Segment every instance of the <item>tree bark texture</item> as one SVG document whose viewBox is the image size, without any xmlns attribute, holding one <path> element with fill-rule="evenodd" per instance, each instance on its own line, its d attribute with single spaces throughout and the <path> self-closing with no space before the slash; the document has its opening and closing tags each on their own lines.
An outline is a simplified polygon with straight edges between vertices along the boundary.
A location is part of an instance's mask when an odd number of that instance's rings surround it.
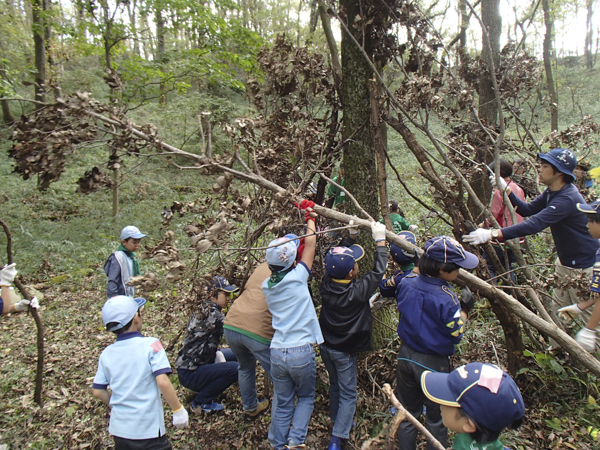
<svg viewBox="0 0 600 450">
<path fill-rule="evenodd" d="M 35 56 L 34 57 L 37 74 L 35 76 L 35 100 L 39 102 L 46 102 L 45 86 L 46 82 L 46 64 L 45 27 L 44 13 L 46 10 L 46 0 L 32 0 L 32 26 L 34 45 Z M 37 108 L 42 107 L 38 104 Z"/>
<path fill-rule="evenodd" d="M 165 21 L 163 17 L 160 3 L 156 8 L 155 14 L 156 18 L 156 25 L 157 47 L 157 60 L 161 65 L 164 61 L 165 55 Z M 165 89 L 165 85 L 163 81 L 161 81 L 159 89 L 160 89 L 159 104 L 163 105 L 167 103 L 167 101 Z"/>
<path fill-rule="evenodd" d="M 553 0 L 542 0 L 542 5 L 544 14 L 545 32 L 543 47 L 543 57 L 547 83 L 550 99 L 551 126 L 551 130 L 554 131 L 558 130 L 558 96 L 555 87 L 552 68 L 552 45 L 554 37 L 554 20 L 551 9 L 553 4 L 549 3 Z"/>
<path fill-rule="evenodd" d="M 592 21 L 593 15 L 593 7 L 597 0 L 587 0 L 586 9 L 587 7 L 586 24 L 585 53 L 586 61 L 586 67 L 591 70 L 594 65 L 594 59 L 592 51 L 593 43 L 593 25 Z"/>
<path fill-rule="evenodd" d="M 495 67 L 499 67 L 500 57 L 500 41 L 502 24 L 502 20 L 499 8 L 500 0 L 482 0 L 481 5 L 481 17 L 489 36 L 492 52 L 490 53 L 487 45 L 483 44 L 481 57 L 488 67 L 490 67 L 489 61 L 492 57 Z M 491 77 L 496 75 L 488 71 L 483 73 L 479 85 L 479 116 L 482 121 L 490 125 L 497 123 L 497 105 L 492 83 Z"/>
</svg>

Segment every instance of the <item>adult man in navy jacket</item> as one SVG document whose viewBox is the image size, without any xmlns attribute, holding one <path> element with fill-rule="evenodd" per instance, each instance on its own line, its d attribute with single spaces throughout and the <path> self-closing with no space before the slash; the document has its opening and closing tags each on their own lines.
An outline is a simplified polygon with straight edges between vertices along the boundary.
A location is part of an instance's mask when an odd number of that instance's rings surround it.
<svg viewBox="0 0 600 450">
<path fill-rule="evenodd" d="M 500 177 L 501 188 L 506 190 L 508 197 L 518 214 L 529 219 L 521 223 L 500 229 L 486 229 L 480 228 L 463 237 L 464 242 L 476 245 L 488 242 L 492 239 L 502 238 L 506 240 L 538 233 L 546 228 L 550 227 L 556 248 L 557 256 L 555 271 L 560 282 L 566 282 L 568 278 L 578 278 L 583 272 L 591 279 L 592 270 L 595 260 L 595 254 L 600 245 L 598 241 L 591 236 L 586 228 L 587 218 L 585 214 L 577 210 L 576 205 L 584 201 L 576 186 L 572 183 L 575 179 L 573 171 L 577 165 L 577 160 L 573 152 L 567 149 L 553 149 L 545 154 L 537 154 L 541 164 L 539 171 L 539 181 L 547 186 L 544 192 L 528 203 L 516 197 L 506 185 L 505 181 Z M 554 304 L 552 314 L 557 308 L 580 302 L 576 288 L 555 288 L 553 294 Z M 490 177 L 495 186 L 495 178 Z"/>
</svg>

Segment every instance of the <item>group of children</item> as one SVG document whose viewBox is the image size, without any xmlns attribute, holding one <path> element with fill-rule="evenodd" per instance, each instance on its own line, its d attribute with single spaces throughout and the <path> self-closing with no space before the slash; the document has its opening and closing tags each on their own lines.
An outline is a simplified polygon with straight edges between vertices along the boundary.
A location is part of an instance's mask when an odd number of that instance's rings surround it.
<svg viewBox="0 0 600 450">
<path fill-rule="evenodd" d="M 425 410 L 427 428 L 442 445 L 446 446 L 448 428 L 455 431 L 453 449 L 504 449 L 498 438 L 503 428 L 518 427 L 525 413 L 524 403 L 513 378 L 492 364 L 473 362 L 451 371 L 449 358 L 462 338 L 471 302 L 461 302 L 448 284 L 457 278 L 460 268 L 472 270 L 480 263 L 477 256 L 465 250 L 459 242 L 449 236 L 439 236 L 426 241 L 421 258 L 391 243 L 390 253 L 399 270 L 391 277 L 384 280 L 388 257 L 385 225 L 375 222 L 370 225 L 376 245 L 373 269 L 359 280 L 357 276 L 364 249 L 355 243 L 359 233 L 357 227 L 325 256 L 326 273 L 320 285 L 322 305 L 318 318 L 308 284 L 316 248 L 314 202 L 304 200 L 298 207 L 305 212 L 306 235 L 301 246 L 299 236 L 287 235 L 271 242 L 266 253 L 267 270 L 258 271 L 251 305 L 260 305 L 258 283 L 266 275 L 260 287 L 271 318 L 272 331 L 268 338 L 244 331 L 239 319 L 225 329 L 262 342 L 260 361 L 273 381 L 274 391 L 268 440 L 274 449 L 303 449 L 314 402 L 316 375 L 316 344 L 329 375 L 330 418 L 334 424 L 328 450 L 341 450 L 352 429 L 357 397 L 357 352 L 371 350 L 372 319 L 370 295 L 379 287 L 380 296 L 396 298 L 400 316 L 397 332 L 402 341 L 398 356 L 397 396 L 408 412 L 418 419 Z M 167 376 L 171 369 L 159 339 L 143 337 L 141 313 L 145 300 L 118 293 L 107 301 L 101 312 L 106 329 L 117 334 L 117 341 L 102 352 L 94 382 L 94 395 L 112 406 L 109 430 L 114 437 L 117 449 L 171 448 L 165 434 L 161 393 L 173 410 L 173 424 L 180 427 L 188 425 L 188 416 Z M 224 320 L 221 310 L 228 302 L 228 295 L 238 289 L 221 277 L 215 277 L 209 289 L 209 299 L 190 320 L 176 364 L 181 384 L 199 392 L 190 408 L 207 412 L 224 408 L 213 399 L 238 378 L 237 359 L 234 352 L 219 348 Z M 398 428 L 399 449 L 415 449 L 417 430 L 405 419 Z M 577 207 L 588 214 L 590 234 L 600 239 L 600 201 L 589 205 L 581 204 Z M 247 400 L 242 392 L 245 410 L 250 416 L 266 409 L 268 401 Z M 591 333 L 597 325 L 600 308 L 596 308 L 582 334 Z M 591 290 L 599 293 L 600 259 L 598 255 Z M 122 277 L 136 270 L 115 258 L 120 270 L 111 271 Z M 575 314 L 594 303 L 595 299 L 574 306 L 563 312 Z M 414 233 L 403 231 L 398 235 L 414 247 L 416 243 Z M 203 395 L 200 386 L 210 379 L 213 384 Z M 129 256 L 135 258 L 134 248 L 122 243 Z M 136 231 L 127 239 L 141 239 Z M 215 368 L 206 369 L 209 364 L 221 366 L 217 372 Z M 127 288 L 126 283 L 114 282 L 115 286 Z"/>
</svg>

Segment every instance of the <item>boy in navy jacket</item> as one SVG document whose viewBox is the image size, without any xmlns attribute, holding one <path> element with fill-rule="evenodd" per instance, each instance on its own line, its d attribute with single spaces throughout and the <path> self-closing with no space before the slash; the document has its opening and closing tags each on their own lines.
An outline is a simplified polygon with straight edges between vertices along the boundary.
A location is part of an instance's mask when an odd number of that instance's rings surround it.
<svg viewBox="0 0 600 450">
<path fill-rule="evenodd" d="M 438 236 L 426 242 L 423 255 L 420 259 L 418 265 L 420 273 L 406 276 L 399 285 L 396 292 L 397 303 L 400 316 L 397 332 L 403 343 L 399 351 L 397 375 L 397 396 L 408 412 L 418 419 L 421 415 L 424 403 L 426 407 L 426 423 L 429 430 L 438 441 L 445 447 L 447 438 L 447 430 L 443 424 L 439 406 L 424 396 L 420 382 L 422 373 L 426 370 L 449 373 L 450 369 L 449 356 L 453 354 L 462 337 L 467 315 L 461 308 L 461 304 L 448 283 L 456 279 L 460 268 L 474 269 L 479 263 L 477 256 L 467 251 L 453 238 L 446 236 Z M 399 450 L 415 450 L 417 431 L 409 421 L 403 421 L 398 429 Z M 433 446 L 428 443 L 427 450 L 433 450 Z"/>
<path fill-rule="evenodd" d="M 356 385 L 357 371 L 356 353 L 371 350 L 372 317 L 369 302 L 369 297 L 377 287 L 385 271 L 387 263 L 387 250 L 385 236 L 386 229 L 383 223 L 371 222 L 373 238 L 377 243 L 374 259 L 374 268 L 361 279 L 355 280 L 359 270 L 358 261 L 364 256 L 364 251 L 360 245 L 338 246 L 328 251 L 325 258 L 326 273 L 323 277 L 320 289 L 322 306 L 319 322 L 324 340 L 320 346 L 321 356 L 330 377 L 329 399 L 330 403 L 330 417 L 334 424 L 328 450 L 342 450 L 342 439 L 348 439 L 352 424 L 356 405 L 357 395 Z"/>
</svg>

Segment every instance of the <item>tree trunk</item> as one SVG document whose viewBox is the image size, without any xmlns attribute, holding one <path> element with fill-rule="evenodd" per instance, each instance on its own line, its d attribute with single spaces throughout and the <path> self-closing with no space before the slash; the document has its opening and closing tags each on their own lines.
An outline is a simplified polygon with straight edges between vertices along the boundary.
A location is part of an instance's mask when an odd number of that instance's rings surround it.
<svg viewBox="0 0 600 450">
<path fill-rule="evenodd" d="M 130 24 L 133 44 L 133 51 L 136 56 L 141 57 L 141 55 L 139 43 L 139 39 L 137 31 L 136 18 L 136 14 L 137 0 L 133 0 L 133 2 L 127 2 L 126 4 L 128 15 L 130 20 Z"/>
<path fill-rule="evenodd" d="M 32 16 L 33 22 L 32 27 L 35 52 L 35 65 L 37 72 L 35 76 L 35 100 L 39 102 L 46 102 L 46 97 L 45 91 L 46 85 L 46 59 L 45 36 L 45 26 L 44 13 L 46 9 L 46 0 L 32 0 Z M 38 103 L 37 110 L 43 106 Z"/>
<path fill-rule="evenodd" d="M 155 13 L 156 17 L 156 24 L 157 46 L 157 62 L 162 65 L 164 63 L 165 45 L 165 22 L 162 13 L 161 4 L 157 5 Z M 164 105 L 167 103 L 166 90 L 165 85 L 163 81 L 161 81 L 159 90 L 160 88 L 159 104 Z"/>
<path fill-rule="evenodd" d="M 318 11 L 320 16 L 323 29 L 329 49 L 334 75 L 337 83 L 341 82 L 342 76 L 342 72 L 337 45 L 331 26 L 329 15 L 327 13 L 327 8 L 323 3 L 319 2 Z"/>
<path fill-rule="evenodd" d="M 558 99 L 553 77 L 552 66 L 552 44 L 554 37 L 554 20 L 551 14 L 551 5 L 548 0 L 542 0 L 542 4 L 544 15 L 544 19 L 546 30 L 543 45 L 543 57 L 548 89 L 550 98 L 551 128 L 552 131 L 558 130 Z"/>
<path fill-rule="evenodd" d="M 502 20 L 499 9 L 500 0 L 482 0 L 481 7 L 481 17 L 489 36 L 492 53 L 490 53 L 487 45 L 483 44 L 481 57 L 488 67 L 490 67 L 489 61 L 492 57 L 495 67 L 499 67 L 500 57 L 500 41 L 502 24 Z M 497 104 L 491 78 L 494 74 L 490 73 L 489 70 L 483 74 L 479 83 L 479 118 L 485 123 L 489 125 L 496 124 L 498 115 Z"/>
<path fill-rule="evenodd" d="M 592 21 L 593 15 L 593 7 L 596 0 L 587 0 L 586 32 L 585 45 L 585 49 L 586 65 L 588 69 L 592 69 L 594 65 L 594 60 L 592 51 L 593 41 L 593 25 Z"/>
<path fill-rule="evenodd" d="M 459 35 L 458 40 L 459 38 L 459 49 L 466 49 L 467 37 L 467 30 L 469 25 L 470 17 L 467 11 L 467 6 L 465 0 L 459 0 L 459 9 L 461 16 L 461 23 Z"/>
<path fill-rule="evenodd" d="M 14 122 L 14 118 L 12 115 L 9 102 L 6 100 L 2 99 L 2 96 L 0 96 L 0 105 L 2 109 L 3 117 L 3 121 L 6 125 L 10 125 Z M 4 64 L 0 62 L 0 79 L 7 83 L 9 82 L 6 73 L 6 68 Z"/>
</svg>

